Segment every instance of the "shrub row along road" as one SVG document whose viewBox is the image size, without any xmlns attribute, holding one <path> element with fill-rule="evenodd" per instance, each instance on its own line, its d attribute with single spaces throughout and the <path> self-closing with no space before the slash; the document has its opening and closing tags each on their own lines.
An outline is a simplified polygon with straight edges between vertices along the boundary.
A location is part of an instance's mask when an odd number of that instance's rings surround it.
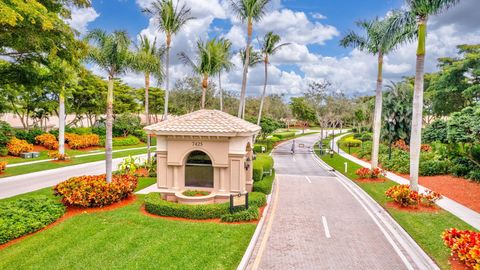
<svg viewBox="0 0 480 270">
<path fill-rule="evenodd" d="M 396 243 L 392 236 L 384 232 L 374 214 L 370 213 L 362 203 L 336 175 L 321 166 L 312 154 L 309 148 L 319 139 L 319 135 L 315 134 L 295 139 L 295 154 L 291 154 L 292 141 L 280 145 L 273 153 L 277 177 L 276 188 L 273 198 L 272 211 L 264 228 L 262 240 L 257 243 L 255 258 L 251 260 L 249 268 L 270 269 L 394 269 L 433 269 L 437 267 L 424 262 L 415 262 L 419 257 L 412 256 Z M 417 254 L 420 258 L 425 254 Z"/>
<path fill-rule="evenodd" d="M 0 199 L 6 198 L 25 193 L 56 185 L 57 184 L 71 177 L 85 175 L 96 175 L 105 173 L 105 160 L 93 162 L 54 169 L 4 178 L 0 180 Z M 124 158 L 113 159 L 113 168 L 117 168 L 118 164 L 122 162 Z M 147 155 L 141 155 L 137 157 L 144 157 Z"/>
</svg>

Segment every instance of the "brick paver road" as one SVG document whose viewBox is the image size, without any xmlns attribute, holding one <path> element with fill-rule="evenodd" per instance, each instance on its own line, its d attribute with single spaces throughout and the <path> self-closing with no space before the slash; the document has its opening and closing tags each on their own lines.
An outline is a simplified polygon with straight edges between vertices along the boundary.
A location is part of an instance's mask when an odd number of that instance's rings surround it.
<svg viewBox="0 0 480 270">
<path fill-rule="evenodd" d="M 398 270 L 407 268 L 392 246 L 371 217 L 362 206 L 339 181 L 335 176 L 318 165 L 309 153 L 308 146 L 318 139 L 318 135 L 296 139 L 295 155 L 289 154 L 292 144 L 288 143 L 278 147 L 274 156 L 279 190 L 278 199 L 270 231 L 258 265 L 260 269 L 365 269 Z M 298 148 L 301 143 L 305 144 L 305 148 Z"/>
</svg>

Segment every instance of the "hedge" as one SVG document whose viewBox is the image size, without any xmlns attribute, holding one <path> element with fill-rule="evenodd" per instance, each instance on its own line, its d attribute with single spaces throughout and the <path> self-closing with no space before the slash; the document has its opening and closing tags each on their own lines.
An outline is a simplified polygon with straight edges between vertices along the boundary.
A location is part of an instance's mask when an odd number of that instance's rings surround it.
<svg viewBox="0 0 480 270">
<path fill-rule="evenodd" d="M 253 191 L 255 192 L 259 192 L 263 193 L 267 195 L 271 193 L 274 179 L 275 179 L 275 174 L 274 171 L 271 175 L 267 176 L 264 177 L 263 180 L 259 181 L 255 181 L 253 185 Z"/>
<path fill-rule="evenodd" d="M 137 145 L 140 143 L 140 139 L 134 136 L 129 136 L 125 137 L 116 137 L 112 139 L 112 145 L 115 146 L 126 146 Z"/>
<path fill-rule="evenodd" d="M 226 222 L 236 222 L 247 221 L 258 220 L 260 216 L 259 209 L 256 207 L 249 207 L 249 209 L 237 212 L 231 213 L 226 214 L 221 216 L 221 221 Z"/>
<path fill-rule="evenodd" d="M 254 153 L 263 153 L 262 150 L 262 146 L 265 150 L 266 152 L 268 148 L 266 144 L 260 144 L 256 143 L 258 144 L 254 144 L 254 148 L 253 149 Z"/>
<path fill-rule="evenodd" d="M 293 138 L 295 137 L 295 132 L 283 132 L 279 133 L 276 133 L 271 136 L 276 137 L 282 140 Z"/>
<path fill-rule="evenodd" d="M 150 213 L 161 216 L 169 216 L 193 219 L 205 219 L 220 218 L 224 215 L 230 214 L 229 203 L 210 204 L 200 205 L 190 205 L 171 202 L 161 199 L 160 194 L 158 193 L 150 193 L 145 196 L 145 210 Z M 253 208 L 256 207 L 263 207 L 266 203 L 266 198 L 265 194 L 257 192 L 251 192 L 249 195 L 249 206 Z"/>
<path fill-rule="evenodd" d="M 22 236 L 39 230 L 54 222 L 65 213 L 65 208 L 63 204 L 55 200 L 47 198 L 46 196 L 37 196 L 39 197 L 28 198 L 24 198 L 12 201 L 0 202 L 0 244 L 2 244 Z"/>
</svg>

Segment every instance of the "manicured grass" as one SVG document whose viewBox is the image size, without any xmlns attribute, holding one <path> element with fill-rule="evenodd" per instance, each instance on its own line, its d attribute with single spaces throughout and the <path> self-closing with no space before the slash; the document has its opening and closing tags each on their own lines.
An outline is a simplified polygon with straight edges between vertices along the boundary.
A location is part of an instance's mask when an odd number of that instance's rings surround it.
<svg viewBox="0 0 480 270">
<path fill-rule="evenodd" d="M 40 151 L 40 155 L 38 158 L 24 159 L 17 157 L 0 157 L 0 161 L 7 161 L 9 165 L 10 164 L 16 164 L 28 162 L 32 161 L 45 160 L 49 159 L 48 154 L 49 151 L 45 150 L 44 151 Z M 104 149 L 103 147 L 96 150 L 85 151 L 83 150 L 77 150 L 67 149 L 66 152 L 69 156 L 73 157 L 77 155 L 88 154 L 98 153 L 99 154 L 104 154 Z M 120 150 L 134 148 L 144 147 L 147 145 L 144 143 L 139 143 L 141 144 L 126 146 L 115 146 L 114 145 L 113 150 Z"/>
<path fill-rule="evenodd" d="M 354 147 L 350 147 L 344 146 L 343 142 L 347 139 L 350 138 L 354 139 L 353 133 L 352 135 L 348 135 L 342 138 L 338 141 L 339 143 L 340 149 L 341 149 L 347 153 L 351 154 L 355 154 L 356 153 L 361 149 L 362 149 L 362 146 Z"/>
<path fill-rule="evenodd" d="M 435 213 L 417 212 L 414 213 L 403 211 L 387 206 L 386 203 L 392 201 L 385 196 L 385 191 L 390 187 L 397 184 L 389 179 L 382 183 L 369 183 L 355 182 L 364 190 L 376 201 L 387 210 L 390 214 L 412 237 L 439 266 L 443 269 L 451 269 L 448 261 L 450 254 L 449 249 L 444 245 L 440 235 L 445 230 L 453 227 L 463 229 L 473 230 L 475 229 L 447 211 L 441 210 Z M 361 166 L 342 157 L 335 153 L 332 159 L 329 155 L 321 156 L 322 160 L 341 173 L 351 179 L 358 179 L 354 172 Z M 344 164 L 346 161 L 348 165 L 347 173 L 344 172 Z M 318 156 L 318 148 L 316 152 Z"/>
<path fill-rule="evenodd" d="M 81 164 L 91 162 L 100 161 L 105 159 L 104 153 L 100 153 L 102 154 L 83 157 L 72 158 L 71 162 L 51 162 L 53 161 L 31 164 L 26 166 L 22 166 L 7 168 L 4 173 L 0 175 L 0 178 L 24 174 L 58 168 Z M 137 155 L 146 153 L 146 149 L 139 149 L 135 150 L 132 150 L 120 152 L 113 152 L 113 158 L 118 158 L 125 157 L 131 155 Z"/>
<path fill-rule="evenodd" d="M 147 216 L 139 212 L 144 197 L 140 195 L 135 203 L 115 210 L 78 215 L 68 219 L 51 228 L 31 236 L 0 251 L 0 269 L 235 269 L 242 257 L 255 229 L 256 224 L 244 224 L 240 225 L 175 221 Z M 142 181 L 142 186 L 149 186 L 145 182 L 153 183 L 155 179 L 145 177 Z"/>
</svg>

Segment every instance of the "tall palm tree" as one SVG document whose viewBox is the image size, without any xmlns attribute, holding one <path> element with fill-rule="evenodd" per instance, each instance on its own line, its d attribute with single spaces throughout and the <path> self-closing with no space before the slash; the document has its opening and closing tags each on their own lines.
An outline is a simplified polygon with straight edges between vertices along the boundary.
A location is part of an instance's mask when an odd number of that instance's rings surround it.
<svg viewBox="0 0 480 270">
<path fill-rule="evenodd" d="M 158 28 L 160 31 L 165 33 L 166 37 L 166 68 L 164 114 L 163 119 L 166 120 L 168 116 L 168 108 L 169 86 L 170 51 L 172 36 L 179 32 L 188 21 L 195 18 L 190 15 L 191 13 L 190 8 L 187 8 L 185 4 L 180 6 L 180 0 L 174 5 L 172 0 L 157 0 L 152 3 L 150 7 L 143 10 L 145 12 L 153 16 L 157 22 Z"/>
<path fill-rule="evenodd" d="M 221 76 L 222 72 L 226 71 L 226 72 L 230 71 L 233 66 L 234 66 L 232 62 L 231 61 L 231 48 L 232 44 L 230 40 L 226 39 L 221 39 L 220 38 L 219 43 L 222 49 L 220 52 L 223 56 L 219 58 L 218 77 L 219 86 L 220 104 L 220 110 L 223 111 L 223 93 L 221 81 Z"/>
<path fill-rule="evenodd" d="M 410 188 L 415 191 L 418 191 L 418 180 L 421 144 L 421 132 L 423 121 L 423 103 L 424 81 L 424 66 L 426 51 L 426 45 L 427 24 L 429 16 L 439 14 L 453 6 L 459 2 L 459 0 L 406 0 L 407 9 L 396 16 L 392 19 L 389 28 L 391 32 L 397 31 L 394 29 L 403 29 L 409 31 L 412 35 L 413 39 L 417 39 L 416 64 L 412 117 L 412 124 L 410 142 Z"/>
<path fill-rule="evenodd" d="M 340 45 L 344 47 L 353 47 L 377 56 L 377 74 L 376 91 L 373 128 L 374 132 L 372 151 L 371 168 L 373 169 L 378 167 L 378 158 L 380 138 L 382 114 L 382 108 L 383 62 L 384 56 L 392 51 L 409 36 L 399 28 L 393 33 L 389 33 L 389 20 L 392 18 L 388 18 L 381 20 L 376 18 L 370 21 L 359 21 L 355 24 L 365 32 L 365 36 L 360 35 L 352 31 L 345 35 L 340 41 Z"/>
<path fill-rule="evenodd" d="M 251 50 L 247 49 L 251 47 L 252 40 L 253 26 L 253 22 L 259 22 L 265 14 L 266 6 L 271 0 L 230 0 L 231 8 L 233 12 L 242 22 L 247 23 L 247 37 L 246 52 L 245 56 L 246 60 L 245 63 L 249 63 L 250 54 Z M 244 113 L 246 90 L 247 81 L 248 65 L 244 63 L 243 73 L 241 93 L 240 98 L 240 102 L 238 112 L 238 117 L 244 118 Z"/>
<path fill-rule="evenodd" d="M 132 64 L 133 60 L 133 56 L 129 49 L 131 42 L 126 31 L 114 31 L 113 33 L 107 34 L 104 30 L 96 29 L 87 34 L 85 38 L 86 40 L 91 42 L 93 46 L 89 49 L 88 60 L 96 64 L 108 74 L 108 88 L 107 97 L 106 120 L 106 137 L 105 142 L 106 164 L 106 179 L 108 183 L 111 182 L 112 176 L 112 136 L 113 114 L 113 102 L 114 98 L 113 94 L 114 82 L 115 77 L 126 72 Z"/>
<path fill-rule="evenodd" d="M 222 50 L 223 52 L 223 45 L 214 38 L 206 42 L 198 41 L 197 44 L 197 57 L 193 60 L 190 58 L 183 52 L 179 54 L 180 59 L 187 65 L 188 65 L 192 68 L 194 73 L 202 76 L 202 89 L 201 108 L 204 109 L 205 107 L 206 92 L 208 87 L 208 81 L 210 77 L 218 73 L 218 70 L 223 57 Z"/>
<path fill-rule="evenodd" d="M 242 65 L 246 66 L 247 60 L 247 54 L 249 55 L 247 68 L 248 67 L 253 67 L 262 62 L 263 62 L 263 58 L 260 52 L 252 49 L 254 48 L 250 46 L 248 50 L 242 49 L 239 51 L 240 57 L 242 61 Z M 243 118 L 245 114 L 245 112 L 246 102 L 243 102 L 242 107 L 241 106 L 242 111 L 241 112 Z M 248 74 L 248 69 L 247 72 Z"/>
<path fill-rule="evenodd" d="M 152 75 L 160 79 L 162 75 L 161 63 L 159 60 L 161 57 L 162 51 L 156 47 L 156 38 L 152 41 L 145 35 L 141 35 L 140 38 L 139 44 L 136 44 L 136 51 L 134 65 L 135 70 L 139 71 L 144 73 L 145 85 L 145 110 L 146 124 L 150 126 L 149 102 L 149 98 L 150 76 Z M 147 160 L 150 161 L 151 159 L 151 153 L 150 149 L 151 145 L 151 140 L 150 136 L 147 136 Z"/>
<path fill-rule="evenodd" d="M 266 91 L 267 84 L 268 72 L 269 56 L 274 55 L 282 47 L 288 45 L 288 43 L 278 44 L 281 40 L 280 36 L 272 32 L 268 32 L 263 39 L 261 51 L 263 55 L 263 59 L 265 70 L 264 68 L 265 73 L 264 80 L 264 86 L 261 98 L 260 108 L 258 114 L 257 125 L 261 125 L 260 124 Z"/>
</svg>

